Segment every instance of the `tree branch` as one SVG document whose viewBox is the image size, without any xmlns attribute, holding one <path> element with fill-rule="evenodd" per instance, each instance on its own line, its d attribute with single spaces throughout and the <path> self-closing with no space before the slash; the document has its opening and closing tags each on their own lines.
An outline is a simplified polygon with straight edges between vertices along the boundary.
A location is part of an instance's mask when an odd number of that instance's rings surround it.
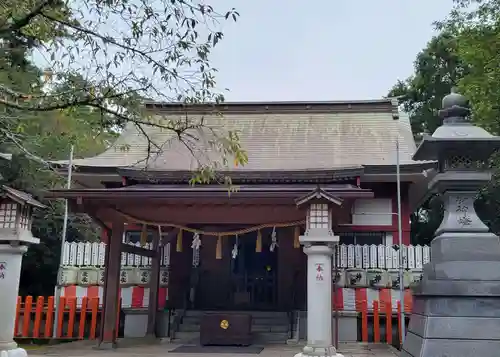
<svg viewBox="0 0 500 357">
<path fill-rule="evenodd" d="M 146 53 L 146 52 L 128 45 L 121 43 L 110 37 L 102 35 L 94 31 L 84 28 L 75 25 L 69 22 L 62 20 L 56 18 L 43 12 L 42 11 L 41 15 L 50 20 L 58 23 L 64 26 L 66 26 L 76 31 L 84 33 L 91 36 L 96 37 L 106 43 L 114 45 L 123 49 L 139 55 L 145 59 L 149 62 L 155 65 L 169 73 L 173 78 L 179 78 L 179 76 L 173 71 L 166 67 Z M 186 79 L 185 82 L 189 83 Z"/>
<path fill-rule="evenodd" d="M 29 158 L 38 163 L 51 169 L 52 169 L 51 165 L 46 161 L 40 157 L 32 153 L 25 148 L 22 144 L 12 133 L 7 130 L 0 128 L 0 132 L 10 141 Z"/>
<path fill-rule="evenodd" d="M 13 24 L 7 27 L 0 30 L 0 34 L 2 34 L 10 32 L 14 32 L 18 31 L 29 24 L 32 19 L 41 14 L 44 8 L 55 4 L 56 0 L 44 0 L 34 7 L 32 11 L 27 14 L 23 17 L 13 22 Z"/>
</svg>

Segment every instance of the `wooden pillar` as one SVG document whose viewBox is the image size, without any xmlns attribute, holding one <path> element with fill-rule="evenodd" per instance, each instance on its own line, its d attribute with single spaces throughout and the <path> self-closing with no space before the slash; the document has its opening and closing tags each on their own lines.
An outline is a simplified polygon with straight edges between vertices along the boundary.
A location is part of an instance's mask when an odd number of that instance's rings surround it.
<svg viewBox="0 0 500 357">
<path fill-rule="evenodd" d="M 184 233 L 182 237 L 182 241 L 183 248 L 182 252 L 176 252 L 176 242 L 177 230 L 172 230 L 168 237 L 168 240 L 171 244 L 170 272 L 168 285 L 169 303 L 172 308 L 184 308 L 184 304 L 189 287 L 189 282 L 192 262 L 191 237 Z"/>
<path fill-rule="evenodd" d="M 98 342 L 98 347 L 106 349 L 116 347 L 117 327 L 117 320 L 119 317 L 118 303 L 119 305 L 119 279 L 121 264 L 121 247 L 124 230 L 124 222 L 117 221 L 112 223 L 112 232 L 107 244 L 105 255 L 105 268 L 103 306 L 101 317 L 101 331 Z"/>
<path fill-rule="evenodd" d="M 156 337 L 156 320 L 158 309 L 158 292 L 159 288 L 160 268 L 160 240 L 161 238 L 157 227 L 154 228 L 157 228 L 153 230 L 153 236 L 152 249 L 154 252 L 152 259 L 152 268 L 151 279 L 149 285 L 149 294 L 148 317 L 147 330 L 146 335 Z"/>
</svg>

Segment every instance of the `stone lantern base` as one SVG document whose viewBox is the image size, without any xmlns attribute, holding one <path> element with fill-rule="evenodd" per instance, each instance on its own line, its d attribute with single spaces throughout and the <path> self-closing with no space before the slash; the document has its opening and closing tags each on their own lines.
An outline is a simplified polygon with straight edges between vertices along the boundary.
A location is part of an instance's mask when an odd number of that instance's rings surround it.
<svg viewBox="0 0 500 357">
<path fill-rule="evenodd" d="M 414 291 L 414 303 L 408 331 L 400 357 L 435 357 L 442 356 L 465 357 L 473 356 L 496 357 L 500 355 L 500 241 L 497 235 L 485 233 L 444 233 L 434 239 L 431 245 L 432 262 L 425 267 L 424 278 Z"/>
<path fill-rule="evenodd" d="M 23 357 L 27 356 L 26 350 L 19 348 L 17 344 L 13 339 L 15 323 L 16 306 L 19 284 L 22 258 L 23 254 L 27 251 L 27 247 L 22 245 L 12 246 L 8 244 L 0 244 L 0 357 Z"/>
<path fill-rule="evenodd" d="M 308 346 L 304 347 L 303 352 L 296 354 L 295 357 L 344 357 L 344 356 L 338 353 L 334 347 L 323 347 Z"/>
<path fill-rule="evenodd" d="M 26 357 L 27 355 L 27 351 L 22 348 L 17 347 L 15 348 L 4 350 L 0 350 L 0 357 Z"/>
</svg>

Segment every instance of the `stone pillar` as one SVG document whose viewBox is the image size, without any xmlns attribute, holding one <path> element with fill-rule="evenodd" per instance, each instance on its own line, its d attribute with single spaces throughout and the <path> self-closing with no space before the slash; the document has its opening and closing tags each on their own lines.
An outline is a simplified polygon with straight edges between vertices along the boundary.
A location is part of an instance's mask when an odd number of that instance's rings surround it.
<svg viewBox="0 0 500 357">
<path fill-rule="evenodd" d="M 302 352 L 296 355 L 296 357 L 314 356 L 330 356 L 343 357 L 336 350 L 332 343 L 332 263 L 333 249 L 331 244 L 326 245 L 322 244 L 313 244 L 305 243 L 304 251 L 307 256 L 307 343 Z"/>
<path fill-rule="evenodd" d="M 330 356 L 343 357 L 336 350 L 332 343 L 332 263 L 333 249 L 331 244 L 316 244 L 304 243 L 304 251 L 307 255 L 307 343 L 302 352 L 295 355 L 296 357 L 317 356 L 322 356 L 326 357 Z M 324 240 L 329 240 L 330 237 Z"/>
<path fill-rule="evenodd" d="M 17 343 L 13 340 L 14 334 L 16 309 L 19 286 L 21 269 L 22 257 L 27 250 L 27 246 L 21 245 L 13 246 L 9 244 L 0 244 L 0 336 L 0 357 L 23 357 L 28 355 L 25 350 L 18 347 Z"/>
<path fill-rule="evenodd" d="M 328 356 L 335 355 L 335 349 L 331 350 L 332 346 L 332 277 L 331 273 L 332 269 L 332 259 L 333 249 L 325 245 L 313 245 L 304 247 L 304 251 L 307 256 L 307 351 L 303 350 L 308 355 L 317 355 Z"/>
<path fill-rule="evenodd" d="M 13 339 L 14 333 L 17 301 L 21 272 L 22 256 L 28 250 L 27 244 L 39 244 L 39 239 L 33 236 L 30 230 L 32 219 L 32 212 L 34 208 L 46 208 L 43 204 L 35 200 L 30 194 L 5 186 L 0 186 L 0 209 L 7 212 L 4 220 L 0 226 L 0 357 L 23 357 L 27 355 L 26 351 L 18 347 Z"/>
<path fill-rule="evenodd" d="M 430 191 L 442 194 L 445 214 L 431 244 L 431 262 L 425 266 L 422 281 L 414 289 L 414 303 L 408 331 L 401 353 L 401 357 L 436 357 L 441 356 L 468 357 L 472 356 L 495 357 L 500 355 L 500 238 L 492 233 L 476 214 L 474 204 L 478 192 L 491 178 L 487 163 L 493 152 L 500 148 L 500 137 L 495 137 L 469 122 L 469 110 L 465 98 L 459 94 L 453 93 L 443 98 L 443 110 L 439 111 L 443 119 L 443 125 L 437 129 L 431 137 L 425 137 L 414 156 L 414 160 L 437 160 L 439 164 L 438 171 L 429 184 Z"/>
<path fill-rule="evenodd" d="M 324 191 L 319 185 L 315 190 L 296 200 L 298 207 L 307 205 L 306 228 L 304 235 L 299 237 L 299 241 L 304 247 L 304 251 L 307 256 L 307 344 L 296 357 L 317 356 L 328 357 L 333 356 L 340 357 L 332 343 L 332 266 L 333 248 L 340 238 L 332 232 L 332 205 L 342 205 L 342 200 Z"/>
</svg>

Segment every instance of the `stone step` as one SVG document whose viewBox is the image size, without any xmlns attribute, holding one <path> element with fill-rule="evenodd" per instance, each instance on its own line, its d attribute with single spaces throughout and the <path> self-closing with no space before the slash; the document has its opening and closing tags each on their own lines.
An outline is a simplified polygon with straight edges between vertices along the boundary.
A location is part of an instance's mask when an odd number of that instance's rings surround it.
<svg viewBox="0 0 500 357">
<path fill-rule="evenodd" d="M 253 317 L 252 320 L 252 325 L 288 325 L 289 323 L 289 318 L 287 317 Z M 200 324 L 201 320 L 201 316 L 184 316 L 182 321 L 183 325 L 184 323 L 189 324 Z"/>
<path fill-rule="evenodd" d="M 175 337 L 173 341 L 173 342 L 181 344 L 195 343 L 199 343 L 200 336 L 200 332 L 186 331 L 179 331 L 175 333 Z"/>
<path fill-rule="evenodd" d="M 203 314 L 218 314 L 222 313 L 227 315 L 236 314 L 248 314 L 252 315 L 252 333 L 254 336 L 254 340 L 260 343 L 286 343 L 289 337 L 289 319 L 286 312 L 252 311 L 241 311 L 207 312 L 199 310 L 186 310 L 183 319 L 179 327 L 179 332 L 176 333 L 176 339 L 181 343 L 187 343 L 192 341 L 199 342 L 200 325 Z"/>
<path fill-rule="evenodd" d="M 289 329 L 289 325 L 255 325 L 253 326 L 252 327 L 252 332 L 259 332 L 257 333 L 264 332 L 272 332 L 283 333 L 287 333 Z"/>
<path fill-rule="evenodd" d="M 198 324 L 194 324 L 188 323 L 190 324 L 182 323 L 183 324 L 179 325 L 179 331 L 182 332 L 199 332 L 200 330 L 200 325 Z"/>
<path fill-rule="evenodd" d="M 285 332 L 252 332 L 252 343 L 257 344 L 282 344 L 286 343 L 289 338 L 289 334 Z M 173 341 L 174 343 L 183 344 L 198 344 L 200 340 L 200 332 L 177 332 Z"/>
<path fill-rule="evenodd" d="M 251 332 L 279 332 L 283 333 L 289 331 L 289 324 L 277 324 L 275 325 L 252 325 Z M 191 323 L 182 323 L 179 327 L 179 332 L 200 332 L 200 325 Z"/>
<path fill-rule="evenodd" d="M 272 318 L 268 318 L 260 317 L 258 318 L 252 318 L 252 325 L 288 325 L 289 323 L 289 319 L 288 317 Z"/>
<path fill-rule="evenodd" d="M 253 318 L 257 318 L 261 317 L 266 318 L 271 318 L 278 317 L 287 318 L 288 315 L 287 312 L 273 311 L 214 311 L 192 310 L 187 310 L 184 312 L 184 316 L 200 317 L 204 314 L 248 314 L 252 315 Z"/>
<path fill-rule="evenodd" d="M 285 344 L 289 338 L 289 334 L 287 333 L 275 332 L 266 332 L 262 333 L 254 333 L 253 336 L 253 343 L 256 344 Z"/>
</svg>

